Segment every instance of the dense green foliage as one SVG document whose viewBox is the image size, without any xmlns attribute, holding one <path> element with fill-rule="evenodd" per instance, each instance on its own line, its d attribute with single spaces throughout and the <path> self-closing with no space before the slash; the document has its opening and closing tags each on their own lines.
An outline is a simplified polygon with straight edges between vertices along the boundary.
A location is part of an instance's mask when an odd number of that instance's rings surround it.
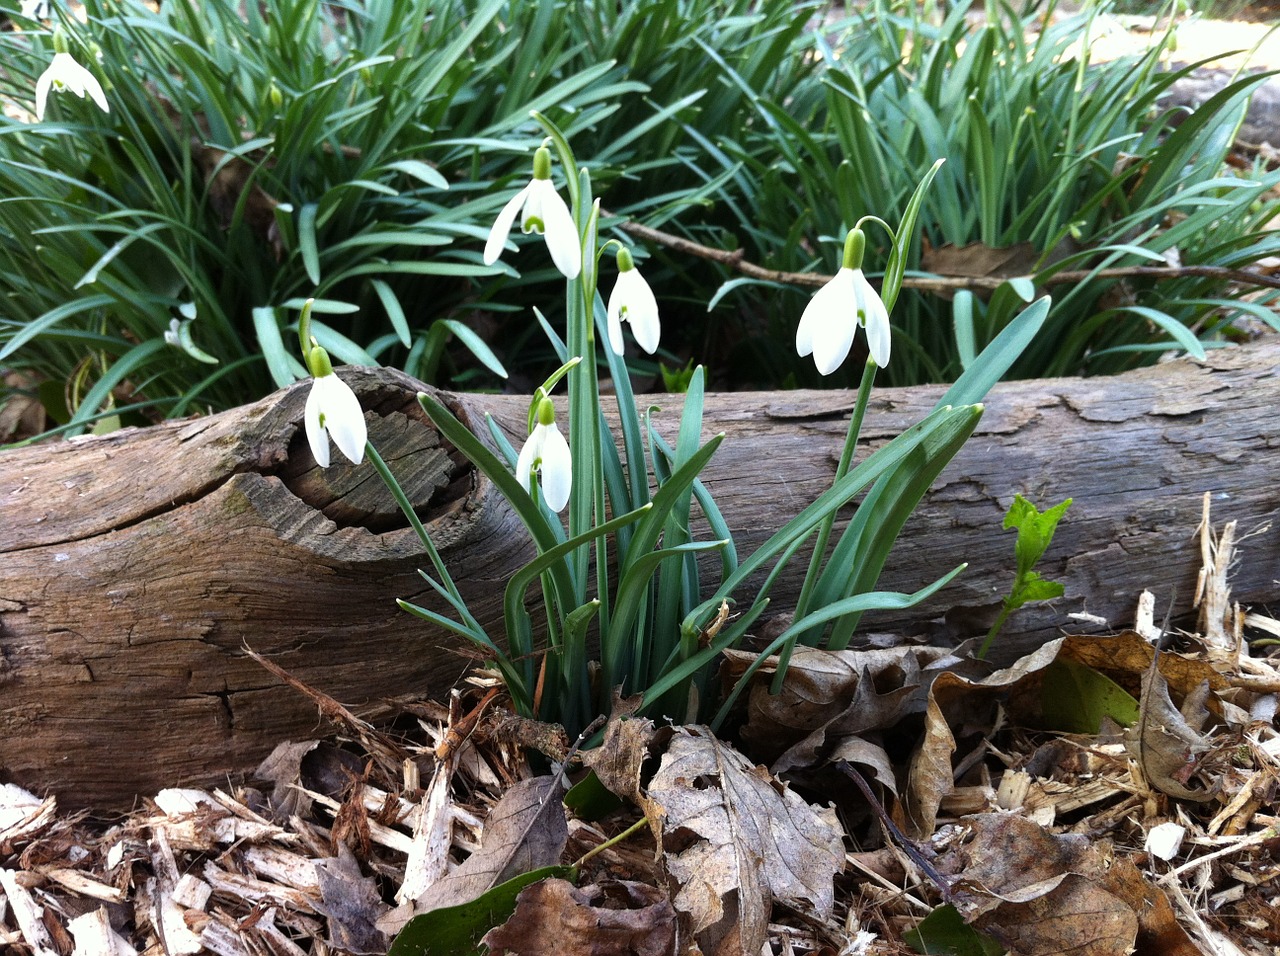
<svg viewBox="0 0 1280 956">
<path fill-rule="evenodd" d="M 11 12 L 16 29 L 0 34 L 0 97 L 9 102 L 0 132 L 0 363 L 45 380 L 44 405 L 77 428 L 131 406 L 162 416 L 245 402 L 303 372 L 287 350 L 302 300 L 317 297 L 315 334 L 339 361 L 388 364 L 461 387 L 497 387 L 502 366 L 518 373 L 549 357 L 526 306 L 556 299 L 550 270 L 484 266 L 479 257 L 489 222 L 524 177 L 538 134 L 528 111 L 542 109 L 567 131 L 610 212 L 783 271 L 834 271 L 840 236 L 865 213 L 896 221 L 911 190 L 938 156 L 948 159 L 920 219 L 930 245 L 1025 246 L 1023 273 L 1178 261 L 1240 267 L 1275 252 L 1273 174 L 1230 173 L 1222 164 L 1255 78 L 1239 81 L 1175 127 L 1159 101 L 1176 76 L 1162 71 L 1158 49 L 1134 59 L 1094 65 L 1084 53 L 1096 11 L 1060 21 L 1027 40 L 1036 22 L 992 2 L 984 26 L 873 1 L 851 19 L 836 20 L 824 3 L 759 4 L 744 0 L 472 2 L 278 0 L 267 6 L 171 0 L 156 14 L 139 3 L 89 0 L 83 25 L 57 6 L 44 26 Z M 1079 282 L 1060 289 L 1049 327 L 1015 371 L 1024 375 L 1111 371 L 1150 360 L 1171 344 L 1218 343 L 1245 309 L 1274 323 L 1266 302 L 1231 302 L 1220 281 L 1190 278 Z M 790 347 L 806 291 L 737 277 L 723 265 L 652 247 L 646 272 L 680 337 L 669 337 L 667 364 L 708 363 L 712 386 L 818 384 Z M 1029 298 L 1026 282 L 991 297 L 903 292 L 891 383 L 952 379 Z M 43 123 L 29 122 L 35 82 L 53 55 L 52 27 L 63 30 L 68 50 L 102 80 L 112 111 L 55 91 Z M 495 357 L 471 331 L 496 329 Z M 871 248 L 867 271 L 883 269 L 886 249 Z M 184 335 L 176 348 L 162 337 L 176 318 Z"/>
</svg>

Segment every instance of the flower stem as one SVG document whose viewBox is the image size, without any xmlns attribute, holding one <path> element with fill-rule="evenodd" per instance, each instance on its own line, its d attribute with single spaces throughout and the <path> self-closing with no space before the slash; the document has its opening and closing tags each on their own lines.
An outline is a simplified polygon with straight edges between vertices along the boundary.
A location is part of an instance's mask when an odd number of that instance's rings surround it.
<svg viewBox="0 0 1280 956">
<path fill-rule="evenodd" d="M 839 482 L 848 473 L 860 434 L 877 368 L 873 361 L 868 360 L 865 366 L 856 401 L 833 483 Z M 794 612 L 795 620 L 799 620 L 807 614 L 818 580 L 821 576 L 823 560 L 835 519 L 834 511 L 820 523 L 810 562 Z M 785 672 L 794 642 L 785 646 L 780 652 L 777 683 Z"/>
<path fill-rule="evenodd" d="M 649 820 L 647 816 L 643 816 L 635 823 L 622 832 L 591 849 L 572 865 L 576 868 L 580 868 L 594 856 L 611 847 L 625 840 L 648 824 Z"/>
</svg>

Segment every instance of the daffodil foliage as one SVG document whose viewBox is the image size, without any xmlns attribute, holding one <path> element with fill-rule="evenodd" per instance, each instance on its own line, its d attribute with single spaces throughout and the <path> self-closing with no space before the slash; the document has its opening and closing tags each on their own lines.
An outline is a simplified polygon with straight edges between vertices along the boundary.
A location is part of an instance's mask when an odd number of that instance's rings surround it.
<svg viewBox="0 0 1280 956">
<path fill-rule="evenodd" d="M 566 334 L 562 338 L 535 308 L 534 313 L 563 363 L 532 393 L 525 437 L 519 451 L 492 421 L 487 443 L 458 421 L 442 403 L 424 393 L 418 399 L 435 425 L 505 496 L 537 546 L 537 557 L 507 582 L 502 635 L 493 633 L 471 614 L 425 531 L 415 522 L 434 568 L 428 577 L 447 609 L 400 603 L 406 610 L 475 643 L 493 660 L 519 710 L 579 730 L 610 706 L 614 693 L 641 694 L 649 711 L 692 721 L 710 717 L 716 701 L 708 679 L 718 655 L 741 641 L 766 607 L 774 583 L 792 560 L 808 553 L 811 561 L 794 622 L 767 650 L 785 657 L 797 641 L 843 647 L 864 611 L 909 606 L 934 594 L 964 567 L 953 568 L 912 594 L 875 591 L 876 579 L 901 525 L 921 496 L 970 435 L 983 411 L 977 403 L 1031 339 L 1048 311 L 1047 298 L 1028 308 L 969 369 L 930 415 L 855 465 L 854 452 L 876 368 L 890 356 L 891 315 L 923 196 L 938 167 L 921 182 L 896 230 L 871 217 L 853 224 L 846 241 L 846 270 L 816 296 L 799 323 L 796 346 L 826 374 L 845 361 L 858 328 L 866 331 L 870 355 L 834 485 L 751 554 L 740 558 L 730 529 L 699 476 L 726 436 L 703 436 L 704 371 L 697 367 L 690 378 L 677 435 L 661 435 L 634 400 L 625 359 L 628 326 L 638 347 L 651 354 L 660 349 L 660 300 L 635 263 L 642 251 L 600 239 L 591 179 L 554 123 L 535 113 L 547 136 L 534 152 L 532 179 L 507 200 L 488 235 L 483 257 L 490 265 L 511 253 L 514 223 L 543 241 L 518 246 L 521 257 L 548 255 L 566 280 Z M 885 229 L 893 246 L 879 294 L 861 272 L 864 226 Z M 598 376 L 601 363 L 608 369 L 619 414 L 616 432 L 603 415 Z M 866 497 L 846 529 L 832 541 L 834 515 L 860 493 Z M 702 551 L 719 554 L 719 576 L 709 582 L 697 559 Z M 537 586 L 542 599 L 537 621 L 527 607 L 527 592 Z M 709 533 L 695 538 L 694 512 L 699 512 Z M 370 458 L 396 490 L 391 474 L 372 451 Z M 558 406 L 552 396 L 563 382 L 568 400 Z M 558 157 L 563 184 L 556 183 L 551 157 Z M 613 280 L 607 306 L 599 284 Z"/>
</svg>

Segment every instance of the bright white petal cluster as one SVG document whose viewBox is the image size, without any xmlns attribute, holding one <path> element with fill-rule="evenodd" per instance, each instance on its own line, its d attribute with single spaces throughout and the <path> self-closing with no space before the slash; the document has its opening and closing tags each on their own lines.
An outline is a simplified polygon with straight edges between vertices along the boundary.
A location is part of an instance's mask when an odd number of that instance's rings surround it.
<svg viewBox="0 0 1280 956">
<path fill-rule="evenodd" d="M 624 355 L 624 345 L 621 324 L 624 320 L 630 323 L 637 343 L 649 354 L 655 353 L 660 337 L 660 325 L 656 299 L 649 285 L 636 268 L 620 272 L 608 302 L 608 333 L 611 350 L 618 356 Z"/>
<path fill-rule="evenodd" d="M 557 192 L 551 180 L 535 178 L 505 205 L 491 228 L 484 251 L 484 263 L 491 266 L 498 260 L 517 215 L 521 216 L 521 228 L 524 233 L 536 232 L 544 236 L 548 249 L 557 268 L 568 280 L 576 279 L 581 270 L 581 243 L 569 209 Z"/>
<path fill-rule="evenodd" d="M 318 465 L 327 468 L 330 463 L 329 437 L 352 463 L 358 464 L 362 461 L 367 439 L 367 426 L 359 401 L 350 387 L 335 375 L 331 373 L 315 377 L 306 403 L 304 416 L 305 428 L 310 448 Z"/>
<path fill-rule="evenodd" d="M 516 467 L 516 475 L 521 485 L 528 493 L 531 489 L 533 471 L 539 472 L 543 500 L 556 512 L 562 511 L 568 503 L 572 484 L 572 464 L 569 446 L 553 420 L 550 424 L 537 423 L 520 452 Z"/>
<path fill-rule="evenodd" d="M 69 53 L 58 52 L 48 67 L 37 80 L 35 95 L 35 111 L 37 120 L 43 119 L 48 97 L 51 90 L 71 92 L 82 98 L 88 94 L 100 109 L 109 113 L 109 106 L 100 83 L 92 73 L 77 62 Z"/>
<path fill-rule="evenodd" d="M 861 270 L 844 267 L 815 294 L 802 315 L 796 334 L 796 349 L 801 358 L 812 353 L 819 373 L 826 375 L 833 373 L 847 357 L 859 324 L 865 327 L 870 355 L 878 367 L 885 367 L 890 359 L 891 337 L 888 314 L 882 301 Z"/>
</svg>

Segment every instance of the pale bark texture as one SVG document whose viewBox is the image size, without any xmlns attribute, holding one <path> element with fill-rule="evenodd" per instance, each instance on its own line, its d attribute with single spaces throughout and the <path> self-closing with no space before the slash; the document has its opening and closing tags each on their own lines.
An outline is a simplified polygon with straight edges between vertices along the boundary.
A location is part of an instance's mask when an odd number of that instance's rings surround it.
<svg viewBox="0 0 1280 956">
<path fill-rule="evenodd" d="M 337 452 L 327 472 L 314 466 L 301 425 L 307 382 L 256 403 L 214 416 L 0 453 L 0 780 L 58 793 L 66 806 L 121 807 L 166 785 L 223 780 L 251 768 L 281 740 L 323 733 L 314 704 L 286 688 L 244 654 L 251 648 L 362 714 L 375 714 L 392 698 L 445 695 L 471 665 L 458 640 L 396 609 L 396 596 L 443 609 L 416 571 L 427 559 L 370 466 L 351 467 Z M 1014 535 L 999 526 L 1015 491 L 1044 506 L 1075 498 L 1041 570 L 1067 586 L 1064 599 L 1015 614 L 997 652 L 1003 659 L 1074 626 L 1067 614 L 1082 609 L 1124 627 L 1143 588 L 1151 588 L 1162 608 L 1176 589 L 1178 617 L 1186 623 L 1200 561 L 1196 532 L 1204 492 L 1213 494 L 1214 521 L 1238 520 L 1242 541 L 1233 585 L 1239 601 L 1275 607 L 1280 585 L 1280 536 L 1272 526 L 1280 509 L 1277 451 L 1280 446 L 1280 345 L 1266 341 L 1109 379 L 1029 381 L 995 388 L 975 434 L 908 523 L 880 587 L 913 591 L 964 560 L 969 570 L 926 606 L 902 613 L 866 615 L 862 630 L 955 642 L 984 632 L 1012 578 Z M 405 485 L 480 621 L 500 638 L 501 596 L 507 578 L 531 553 L 518 521 L 492 485 L 440 441 L 415 401 L 416 381 L 386 370 L 341 369 L 363 401 L 373 438 Z M 704 476 L 745 554 L 830 485 L 853 393 L 808 391 L 709 395 L 704 434 L 728 433 Z M 878 390 L 863 433 L 872 447 L 894 436 L 933 406 L 943 387 Z M 480 435 L 488 412 L 515 438 L 528 410 L 525 396 L 447 395 L 451 407 Z M 658 429 L 674 438 L 681 398 L 656 395 Z M 775 590 L 773 607 L 784 613 L 799 587 L 800 565 Z"/>
</svg>

